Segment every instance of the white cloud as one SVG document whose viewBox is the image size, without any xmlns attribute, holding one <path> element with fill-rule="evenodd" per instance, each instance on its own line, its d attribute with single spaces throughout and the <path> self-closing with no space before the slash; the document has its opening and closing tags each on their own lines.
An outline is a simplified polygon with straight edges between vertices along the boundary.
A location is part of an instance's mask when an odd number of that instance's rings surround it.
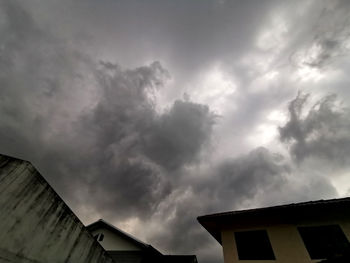
<svg viewBox="0 0 350 263">
<path fill-rule="evenodd" d="M 289 28 L 286 20 L 285 19 L 286 15 L 276 12 L 276 14 L 271 15 L 271 20 L 261 31 L 258 35 L 256 42 L 257 47 L 263 51 L 268 51 L 276 53 L 280 52 L 284 48 L 287 43 L 288 35 Z"/>
<path fill-rule="evenodd" d="M 216 64 L 209 69 L 203 72 L 198 75 L 196 79 L 195 83 L 189 84 L 189 89 L 188 93 L 193 100 L 201 103 L 209 105 L 212 110 L 218 114 L 223 114 L 223 112 L 227 106 L 227 103 L 230 103 L 229 98 L 235 93 L 237 89 L 237 85 L 235 80 L 233 76 L 230 76 L 221 69 L 219 65 Z"/>
</svg>

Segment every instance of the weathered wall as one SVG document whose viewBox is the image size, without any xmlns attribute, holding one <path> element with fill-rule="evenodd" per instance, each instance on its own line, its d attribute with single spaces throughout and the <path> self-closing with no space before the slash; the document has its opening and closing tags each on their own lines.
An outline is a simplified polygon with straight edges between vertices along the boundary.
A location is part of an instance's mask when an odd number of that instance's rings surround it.
<svg viewBox="0 0 350 263">
<path fill-rule="evenodd" d="M 33 166 L 28 162 L 5 156 L 0 155 L 0 262 L 8 262 L 25 263 L 29 262 L 44 263 L 113 263 L 111 259 L 97 241 L 93 238 L 80 221 Z"/>
</svg>

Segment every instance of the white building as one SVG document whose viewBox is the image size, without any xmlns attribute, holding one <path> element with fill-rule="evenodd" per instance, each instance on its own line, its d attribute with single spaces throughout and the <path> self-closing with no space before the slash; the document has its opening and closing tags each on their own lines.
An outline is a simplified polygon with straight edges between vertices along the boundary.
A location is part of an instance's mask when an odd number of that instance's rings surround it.
<svg viewBox="0 0 350 263">
<path fill-rule="evenodd" d="M 196 255 L 164 255 L 152 246 L 141 241 L 135 237 L 101 219 L 87 226 L 87 228 L 90 232 L 100 243 L 103 247 L 116 262 L 121 263 L 146 263 L 150 262 L 155 263 L 159 262 L 176 263 L 197 263 Z"/>
</svg>

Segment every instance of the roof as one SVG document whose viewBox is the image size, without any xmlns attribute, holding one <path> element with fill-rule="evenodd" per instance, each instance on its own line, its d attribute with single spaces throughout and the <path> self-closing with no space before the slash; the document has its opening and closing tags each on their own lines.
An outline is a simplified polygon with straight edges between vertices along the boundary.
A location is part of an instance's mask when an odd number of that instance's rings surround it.
<svg viewBox="0 0 350 263">
<path fill-rule="evenodd" d="M 144 255 L 143 251 L 108 251 L 107 253 L 112 257 L 115 262 L 124 263 L 140 263 L 144 257 Z"/>
<path fill-rule="evenodd" d="M 197 259 L 196 255 L 164 255 L 162 258 L 162 262 L 171 263 L 196 263 L 198 262 Z"/>
<path fill-rule="evenodd" d="M 90 232 L 100 228 L 104 228 L 108 229 L 116 234 L 120 236 L 122 236 L 136 245 L 142 249 L 152 250 L 154 253 L 158 253 L 161 254 L 160 252 L 150 245 L 143 242 L 130 234 L 129 234 L 109 223 L 102 219 L 100 219 L 96 221 L 86 226 L 86 227 Z"/>
<path fill-rule="evenodd" d="M 331 219 L 342 218 L 347 215 L 350 216 L 350 197 L 345 198 L 313 201 L 268 207 L 233 211 L 211 214 L 197 217 L 197 219 L 202 226 L 221 244 L 221 229 L 226 227 L 235 225 L 246 226 L 250 226 L 258 224 L 266 224 L 271 225 L 281 223 L 295 224 L 298 222 L 305 220 L 313 220 L 323 218 L 330 218 Z"/>
<path fill-rule="evenodd" d="M 139 262 L 146 263 L 197 263 L 197 257 L 194 255 L 149 255 L 145 253 L 142 251 L 108 251 L 108 253 L 116 262 L 129 263 L 141 263 Z"/>
</svg>

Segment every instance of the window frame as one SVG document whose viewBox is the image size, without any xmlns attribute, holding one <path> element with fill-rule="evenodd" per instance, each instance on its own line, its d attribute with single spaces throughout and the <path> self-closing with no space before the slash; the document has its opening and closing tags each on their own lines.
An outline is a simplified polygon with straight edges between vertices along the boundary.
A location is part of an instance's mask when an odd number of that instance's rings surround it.
<svg viewBox="0 0 350 263">
<path fill-rule="evenodd" d="M 254 230 L 249 230 L 235 231 L 234 236 L 236 247 L 237 255 L 239 260 L 276 260 L 276 258 L 270 239 L 267 229 L 256 229 Z M 256 235 L 255 239 L 258 239 L 255 244 L 251 241 L 254 239 L 254 233 Z M 258 243 L 262 241 L 261 245 Z"/>
<path fill-rule="evenodd" d="M 329 224 L 325 225 L 314 225 L 298 226 L 297 230 L 301 238 L 305 248 L 311 260 L 319 260 L 326 259 L 330 257 L 334 256 L 338 253 L 346 251 L 346 249 L 350 249 L 350 243 L 345 233 L 339 224 Z M 334 241 L 329 241 L 331 236 L 333 236 L 333 240 L 338 239 L 339 244 L 334 244 Z M 313 231 L 315 234 L 315 230 L 317 234 L 312 238 Z M 319 234 L 326 230 L 325 235 Z M 323 244 L 322 241 L 327 241 Z M 311 243 L 315 241 L 315 243 Z"/>
<path fill-rule="evenodd" d="M 104 239 L 104 234 L 102 233 L 100 233 L 98 239 L 98 241 L 102 242 Z"/>
</svg>

